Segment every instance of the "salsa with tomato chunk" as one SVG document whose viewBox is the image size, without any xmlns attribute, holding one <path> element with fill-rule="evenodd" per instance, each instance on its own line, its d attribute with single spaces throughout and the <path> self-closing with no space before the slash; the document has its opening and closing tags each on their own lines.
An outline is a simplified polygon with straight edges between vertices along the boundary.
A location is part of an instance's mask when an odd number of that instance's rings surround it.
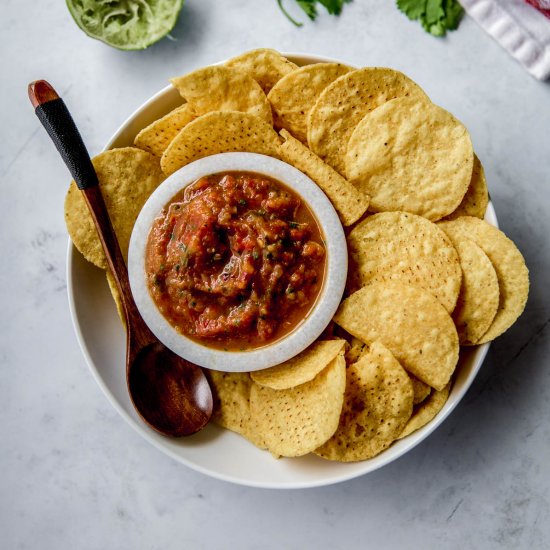
<svg viewBox="0 0 550 550">
<path fill-rule="evenodd" d="M 145 266 L 150 294 L 162 314 L 177 331 L 203 344 L 228 350 L 244 350 L 261 347 L 288 334 L 305 318 L 316 301 L 322 286 L 326 261 L 326 250 L 318 224 L 308 206 L 291 190 L 279 182 L 266 176 L 247 172 L 229 172 L 200 178 L 173 197 L 156 219 L 148 237 Z"/>
</svg>

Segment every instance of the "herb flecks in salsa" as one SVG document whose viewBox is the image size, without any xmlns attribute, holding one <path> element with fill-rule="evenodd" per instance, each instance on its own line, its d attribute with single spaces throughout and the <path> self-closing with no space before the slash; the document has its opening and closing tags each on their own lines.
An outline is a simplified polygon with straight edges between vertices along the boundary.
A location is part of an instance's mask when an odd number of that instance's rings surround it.
<svg viewBox="0 0 550 550">
<path fill-rule="evenodd" d="M 320 291 L 325 267 L 325 248 L 317 223 L 306 205 L 290 190 L 278 182 L 265 176 L 242 171 L 203 177 L 175 196 L 156 219 L 149 235 L 146 258 L 146 268 L 149 290 L 161 313 L 180 332 L 203 343 L 224 349 L 239 350 L 262 346 L 287 334 L 308 314 Z"/>
</svg>

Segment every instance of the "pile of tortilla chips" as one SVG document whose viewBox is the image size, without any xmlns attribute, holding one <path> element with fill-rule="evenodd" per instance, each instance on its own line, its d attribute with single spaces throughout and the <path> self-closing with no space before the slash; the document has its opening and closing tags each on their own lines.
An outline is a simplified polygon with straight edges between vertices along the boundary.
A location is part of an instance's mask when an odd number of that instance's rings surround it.
<svg viewBox="0 0 550 550">
<path fill-rule="evenodd" d="M 321 63 L 298 67 L 272 49 L 250 51 L 223 64 L 197 70 L 171 80 L 182 96 L 182 105 L 140 131 L 132 147 L 103 152 L 93 160 L 120 245 L 126 255 L 131 230 L 140 209 L 152 191 L 167 176 L 196 159 L 223 152 L 244 151 L 269 155 L 290 163 L 313 179 L 330 199 L 347 231 L 350 265 L 346 296 L 324 336 L 296 357 L 269 370 L 240 374 L 208 371 L 215 398 L 214 420 L 276 456 L 294 457 L 312 453 L 329 460 L 354 461 L 369 459 L 431 421 L 446 403 L 462 346 L 480 345 L 497 337 L 511 326 L 524 309 L 529 289 L 528 271 L 518 248 L 500 231 L 483 220 L 489 200 L 483 168 L 474 152 L 468 130 L 451 114 L 431 102 L 423 90 L 403 73 L 387 68 L 369 67 L 358 69 L 335 63 Z M 66 201 L 66 220 L 73 243 L 87 259 L 103 269 L 107 265 L 82 197 L 72 182 Z"/>
</svg>

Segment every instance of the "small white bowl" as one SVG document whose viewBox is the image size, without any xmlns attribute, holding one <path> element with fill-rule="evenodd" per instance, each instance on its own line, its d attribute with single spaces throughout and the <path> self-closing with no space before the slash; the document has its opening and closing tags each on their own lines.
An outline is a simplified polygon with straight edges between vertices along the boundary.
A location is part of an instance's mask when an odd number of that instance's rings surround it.
<svg viewBox="0 0 550 550">
<path fill-rule="evenodd" d="M 341 302 L 347 275 L 347 250 L 344 231 L 332 204 L 317 185 L 308 177 L 292 166 L 269 156 L 252 153 L 223 153 L 200 159 L 185 166 L 166 179 L 148 199 L 138 217 L 131 236 L 128 261 L 128 269 L 131 288 L 137 306 L 146 323 L 157 338 L 178 355 L 200 366 L 227 372 L 246 372 L 267 368 L 283 362 L 303 351 L 320 335 L 329 323 Z M 248 351 L 224 351 L 203 345 L 178 332 L 159 311 L 148 290 L 145 267 L 145 253 L 148 236 L 154 221 L 168 202 L 181 190 L 201 177 L 230 171 L 244 171 L 257 173 L 274 178 L 296 192 L 309 207 L 318 221 L 326 246 L 327 254 L 324 280 L 319 296 L 306 317 L 287 335 L 267 345 Z"/>
</svg>

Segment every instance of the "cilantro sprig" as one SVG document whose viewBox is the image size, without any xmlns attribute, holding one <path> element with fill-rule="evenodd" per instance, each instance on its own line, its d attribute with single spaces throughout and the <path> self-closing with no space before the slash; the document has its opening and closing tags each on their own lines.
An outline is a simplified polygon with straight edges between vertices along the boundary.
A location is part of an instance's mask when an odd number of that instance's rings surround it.
<svg viewBox="0 0 550 550">
<path fill-rule="evenodd" d="M 396 0 L 397 6 L 410 20 L 418 20 L 426 31 L 431 34 L 438 37 L 444 36 L 447 31 L 451 31 L 457 29 L 464 12 L 462 7 L 457 0 Z"/>
<path fill-rule="evenodd" d="M 315 20 L 318 14 L 317 8 L 317 4 L 320 4 L 325 7 L 328 13 L 332 15 L 339 15 L 342 11 L 344 4 L 351 2 L 353 0 L 296 0 L 297 4 L 304 12 L 311 21 Z M 294 25 L 300 27 L 304 24 L 292 18 L 288 12 L 285 9 L 281 0 L 277 0 L 278 5 L 282 12 Z"/>
<path fill-rule="evenodd" d="M 396 0 L 397 7 L 411 20 L 418 21 L 427 32 L 438 37 L 445 36 L 446 32 L 457 29 L 464 12 L 463 8 L 457 0 Z M 340 15 L 345 4 L 349 3 L 353 0 L 295 0 L 297 4 L 312 22 L 318 15 L 318 4 L 322 5 L 330 15 Z M 295 25 L 300 28 L 304 24 L 295 20 L 286 10 L 283 4 L 283 0 L 277 0 L 278 6 L 285 16 Z"/>
</svg>

